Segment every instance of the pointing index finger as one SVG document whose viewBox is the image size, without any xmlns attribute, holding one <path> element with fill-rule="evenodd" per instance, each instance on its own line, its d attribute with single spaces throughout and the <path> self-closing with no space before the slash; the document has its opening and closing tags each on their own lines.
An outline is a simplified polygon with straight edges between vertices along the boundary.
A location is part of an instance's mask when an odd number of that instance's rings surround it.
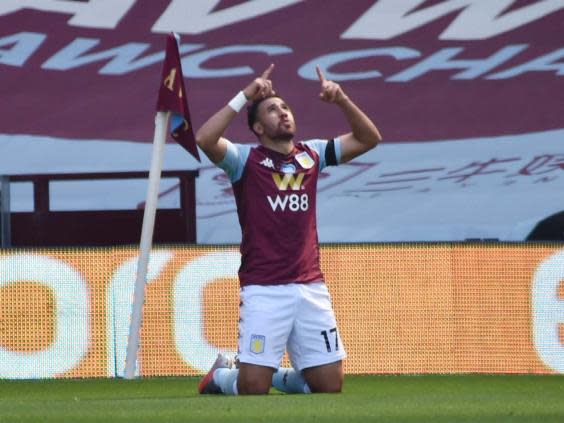
<svg viewBox="0 0 564 423">
<path fill-rule="evenodd" d="M 326 79 L 319 65 L 316 66 L 316 71 L 319 79 L 321 83 L 327 82 L 326 81 Z"/>
<path fill-rule="evenodd" d="M 274 69 L 274 64 L 272 64 L 262 73 L 261 78 L 265 79 L 269 79 L 269 78 L 271 74 Z"/>
</svg>

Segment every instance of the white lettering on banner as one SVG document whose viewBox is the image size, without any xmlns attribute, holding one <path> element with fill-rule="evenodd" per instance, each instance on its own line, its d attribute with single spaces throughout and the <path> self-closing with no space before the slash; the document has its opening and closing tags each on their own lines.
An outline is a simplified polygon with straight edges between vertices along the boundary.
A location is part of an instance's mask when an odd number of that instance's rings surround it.
<svg viewBox="0 0 564 423">
<path fill-rule="evenodd" d="M 564 63 L 555 63 L 555 62 L 564 58 L 564 47 L 551 53 L 510 69 L 488 76 L 487 79 L 505 79 L 515 77 L 528 72 L 551 71 L 556 71 L 556 74 L 560 76 L 564 75 Z"/>
<path fill-rule="evenodd" d="M 0 378 L 42 378 L 55 377 L 75 367 L 85 356 L 89 347 L 90 327 L 90 305 L 89 292 L 86 282 L 81 274 L 65 262 L 46 257 L 29 254 L 23 254 L 0 258 L 0 287 L 24 281 L 37 283 L 48 287 L 54 295 L 55 301 L 55 331 L 53 343 L 45 349 L 37 352 L 18 352 L 10 351 L 0 346 Z"/>
<path fill-rule="evenodd" d="M 146 43 L 129 43 L 110 49 L 95 53 L 88 54 L 84 54 L 99 43 L 99 39 L 81 38 L 77 38 L 72 42 L 49 59 L 41 67 L 45 69 L 62 70 L 67 70 L 110 59 L 112 60 L 101 68 L 98 73 L 101 74 L 123 74 L 146 67 L 153 64 L 162 62 L 165 55 L 164 51 L 156 53 L 137 59 L 150 45 Z M 181 54 L 196 50 L 204 46 L 201 44 L 182 44 L 179 49 Z"/>
<path fill-rule="evenodd" d="M 40 11 L 61 13 L 74 15 L 67 23 L 73 26 L 92 28 L 104 28 L 111 29 L 115 28 L 131 7 L 135 4 L 136 0 L 107 0 L 75 1 L 47 0 L 2 0 L 0 3 L 0 16 L 17 12 L 26 9 L 31 9 Z"/>
<path fill-rule="evenodd" d="M 93 53 L 84 54 L 100 43 L 100 39 L 82 38 L 77 38 L 41 65 L 43 69 L 60 70 L 67 70 L 110 59 L 112 59 L 97 72 L 100 74 L 119 75 L 131 72 L 161 62 L 164 58 L 165 52 L 163 51 L 139 58 L 140 55 L 151 46 L 147 43 L 128 43 L 114 48 Z M 186 77 L 201 78 L 211 78 L 230 77 L 257 73 L 250 66 L 218 69 L 206 69 L 201 67 L 205 61 L 225 55 L 248 53 L 263 53 L 271 56 L 276 55 L 292 53 L 292 49 L 286 46 L 276 45 L 233 45 L 207 50 L 187 56 L 182 60 L 183 72 Z M 204 48 L 204 44 L 182 44 L 179 49 L 181 55 Z M 17 56 L 12 61 L 20 60 Z"/>
<path fill-rule="evenodd" d="M 564 8 L 562 0 L 542 0 L 508 11 L 519 0 L 446 0 L 431 6 L 423 7 L 426 0 L 378 0 L 365 12 L 340 36 L 344 39 L 364 39 L 385 40 L 393 38 L 422 27 L 455 12 L 460 12 L 439 38 L 446 40 L 478 40 L 490 38 L 529 24 Z M 252 0 L 217 10 L 220 0 L 172 0 L 150 30 L 156 33 L 167 33 L 171 31 L 189 34 L 199 34 L 236 24 L 286 8 L 303 2 L 305 0 Z M 52 0 L 1 0 L 0 5 L 0 16 L 28 9 L 72 15 L 68 25 L 90 28 L 112 29 L 116 27 L 135 4 L 137 0 L 92 0 L 87 2 Z"/>
<path fill-rule="evenodd" d="M 106 317 L 108 360 L 107 374 L 111 377 L 116 376 L 123 377 L 124 375 L 128 336 L 130 327 L 132 308 L 138 261 L 138 255 L 124 262 L 113 274 L 106 296 Z M 146 284 L 153 282 L 161 273 L 174 255 L 169 251 L 152 251 L 149 259 Z M 142 363 L 135 368 L 138 376 Z"/>
<path fill-rule="evenodd" d="M 345 62 L 364 58 L 384 56 L 390 56 L 397 60 L 402 60 L 416 58 L 421 56 L 420 52 L 411 48 L 401 47 L 392 47 L 388 48 L 382 48 L 364 49 L 332 53 L 322 56 L 316 58 L 303 65 L 297 72 L 302 78 L 312 80 L 317 80 L 316 66 L 319 65 L 323 70 L 327 79 L 338 81 L 356 80 L 376 78 L 382 76 L 381 72 L 377 70 L 358 72 L 338 73 L 330 70 L 331 67 Z"/>
<path fill-rule="evenodd" d="M 463 48 L 446 48 L 441 50 L 402 72 L 388 78 L 387 81 L 398 82 L 406 82 L 417 78 L 431 71 L 437 70 L 466 69 L 466 70 L 451 77 L 451 79 L 474 79 L 490 71 L 496 67 L 504 63 L 519 53 L 527 48 L 527 45 L 511 45 L 502 49 L 493 55 L 486 59 L 456 60 L 449 60 L 463 50 Z"/>
<path fill-rule="evenodd" d="M 252 0 L 236 5 L 216 11 L 213 11 L 222 0 L 172 0 L 170 4 L 152 28 L 153 32 L 166 33 L 172 31 L 188 34 L 199 34 L 248 20 L 259 16 L 264 15 L 303 1 L 304 0 Z"/>
<path fill-rule="evenodd" d="M 175 278 L 173 288 L 173 326 L 175 344 L 178 351 L 184 361 L 194 368 L 203 372 L 207 372 L 212 364 L 220 349 L 210 344 L 205 335 L 205 320 L 203 306 L 203 291 L 207 285 L 220 278 L 237 278 L 240 261 L 240 252 L 217 252 L 203 255 L 185 265 Z M 235 350 L 229 352 L 235 355 Z"/>
<path fill-rule="evenodd" d="M 452 59 L 466 51 L 461 47 L 453 47 L 441 49 L 404 70 L 387 77 L 386 82 L 409 82 L 433 71 L 464 70 L 448 78 L 454 80 L 472 80 L 480 77 L 492 80 L 514 78 L 530 72 L 548 72 L 560 76 L 564 76 L 564 63 L 559 62 L 564 56 L 564 47 L 509 69 L 487 76 L 486 74 L 513 58 L 528 48 L 527 44 L 507 45 L 485 59 Z M 98 73 L 106 75 L 122 75 L 160 63 L 164 57 L 164 51 L 141 56 L 151 45 L 147 43 L 127 43 L 113 48 L 92 53 L 87 53 L 100 43 L 99 39 L 78 37 L 41 64 L 43 69 L 66 71 L 99 62 L 108 62 L 99 68 Z M 293 49 L 289 46 L 262 44 L 224 46 L 202 51 L 194 52 L 206 46 L 203 44 L 181 44 L 179 51 L 185 55 L 182 60 L 185 77 L 198 78 L 225 78 L 253 74 L 257 71 L 250 66 L 228 67 L 217 69 L 207 69 L 202 66 L 208 60 L 225 56 L 243 54 L 265 54 L 271 56 L 293 53 Z M 338 72 L 331 70 L 332 67 L 365 58 L 390 57 L 399 61 L 422 57 L 421 51 L 406 47 L 381 47 L 328 53 L 312 59 L 298 69 L 298 75 L 307 80 L 317 80 L 315 65 L 319 64 L 328 78 L 337 81 L 358 80 L 385 77 L 378 69 L 363 70 L 356 72 Z M 0 64 L 21 67 L 25 65 L 27 61 L 44 43 L 47 34 L 28 32 L 23 32 L 0 38 Z"/>
<path fill-rule="evenodd" d="M 23 66 L 29 57 L 36 51 L 46 38 L 45 34 L 29 32 L 22 32 L 6 37 L 0 38 L 0 64 L 15 66 Z M 1 49 L 5 46 L 13 46 L 9 49 Z"/>
<path fill-rule="evenodd" d="M 486 59 L 469 59 L 449 60 L 465 50 L 460 47 L 444 48 L 406 69 L 385 79 L 386 82 L 410 82 L 432 71 L 464 69 L 464 71 L 451 76 L 450 80 L 473 80 L 482 76 L 485 79 L 506 79 L 516 77 L 529 72 L 552 72 L 559 76 L 564 75 L 564 63 L 554 63 L 564 57 L 564 49 L 559 49 L 541 57 L 509 69 L 505 71 L 488 76 L 483 76 L 503 64 L 529 47 L 524 45 L 508 45 Z M 414 49 L 403 47 L 392 47 L 388 48 L 366 49 L 331 53 L 314 58 L 302 66 L 297 72 L 302 78 L 310 80 L 317 80 L 315 67 L 318 63 L 329 80 L 342 81 L 377 78 L 383 75 L 376 69 L 354 72 L 341 73 L 332 71 L 331 67 L 361 58 L 385 56 L 390 56 L 398 60 L 403 60 L 420 57 L 421 53 Z"/>
<path fill-rule="evenodd" d="M 480 40 L 490 38 L 518 28 L 564 8 L 562 0 L 541 0 L 534 3 L 509 12 L 503 13 L 518 0 L 497 0 L 493 1 L 475 0 L 446 0 L 432 6 L 421 7 L 426 0 L 379 0 L 350 27 L 340 37 L 344 39 L 379 39 L 384 40 L 391 39 L 440 19 L 456 11 L 461 11 L 447 29 L 440 35 L 439 39 L 448 40 Z"/>
<path fill-rule="evenodd" d="M 220 78 L 256 74 L 255 70 L 249 66 L 218 69 L 205 69 L 200 66 L 208 60 L 225 55 L 244 53 L 263 53 L 271 56 L 292 53 L 292 49 L 286 46 L 278 45 L 233 45 L 231 46 L 221 47 L 192 54 L 182 59 L 182 66 L 185 77 L 202 78 Z"/>
<path fill-rule="evenodd" d="M 532 286 L 533 329 L 534 345 L 541 360 L 550 368 L 559 373 L 564 373 L 564 345 L 560 336 L 564 331 L 564 298 L 559 298 L 558 294 L 564 281 L 564 250 L 561 250 L 541 263 L 534 274 Z"/>
</svg>

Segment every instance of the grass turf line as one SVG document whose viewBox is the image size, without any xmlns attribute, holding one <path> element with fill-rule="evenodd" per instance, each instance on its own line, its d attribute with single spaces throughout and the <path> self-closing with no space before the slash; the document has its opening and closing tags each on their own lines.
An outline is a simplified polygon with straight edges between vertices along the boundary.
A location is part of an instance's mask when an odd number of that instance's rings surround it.
<svg viewBox="0 0 564 423">
<path fill-rule="evenodd" d="M 0 423 L 119 422 L 270 422 L 425 422 L 502 422 L 564 422 L 564 376 L 523 376 L 434 375 L 430 376 L 347 376 L 343 394 L 293 395 L 278 395 L 243 397 L 203 396 L 197 394 L 197 378 L 155 378 L 130 381 L 111 379 L 14 381 L 0 380 Z"/>
</svg>

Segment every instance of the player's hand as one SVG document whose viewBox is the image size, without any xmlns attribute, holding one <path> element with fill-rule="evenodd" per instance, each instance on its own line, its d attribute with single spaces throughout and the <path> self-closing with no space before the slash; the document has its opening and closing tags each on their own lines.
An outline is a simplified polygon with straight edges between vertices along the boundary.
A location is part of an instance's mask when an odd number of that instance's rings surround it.
<svg viewBox="0 0 564 423">
<path fill-rule="evenodd" d="M 338 104 L 347 99 L 347 97 L 339 84 L 333 81 L 326 79 L 324 75 L 319 66 L 316 66 L 317 75 L 321 84 L 321 91 L 319 95 L 321 100 L 330 103 L 334 103 Z"/>
<path fill-rule="evenodd" d="M 270 76 L 274 69 L 274 64 L 271 64 L 264 72 L 243 90 L 243 92 L 248 100 L 255 101 L 275 94 Z"/>
</svg>

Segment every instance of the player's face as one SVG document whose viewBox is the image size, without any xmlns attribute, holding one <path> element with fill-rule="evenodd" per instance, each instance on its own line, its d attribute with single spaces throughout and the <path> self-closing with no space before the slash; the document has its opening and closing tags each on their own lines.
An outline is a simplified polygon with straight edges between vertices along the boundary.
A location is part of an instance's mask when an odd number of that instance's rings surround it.
<svg viewBox="0 0 564 423">
<path fill-rule="evenodd" d="M 257 113 L 257 121 L 259 124 L 259 134 L 262 130 L 262 134 L 272 140 L 288 141 L 293 139 L 296 131 L 296 127 L 292 111 L 282 98 L 273 97 L 265 100 L 260 104 Z"/>
</svg>

